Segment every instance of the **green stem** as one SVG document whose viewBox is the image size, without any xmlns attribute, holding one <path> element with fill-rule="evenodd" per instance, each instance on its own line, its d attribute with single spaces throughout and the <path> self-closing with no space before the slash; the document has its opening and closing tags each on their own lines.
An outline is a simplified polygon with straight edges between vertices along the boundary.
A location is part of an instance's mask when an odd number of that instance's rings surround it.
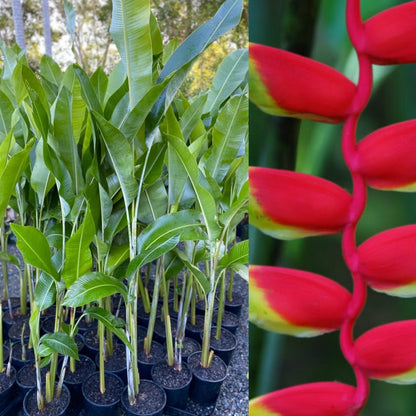
<svg viewBox="0 0 416 416">
<path fill-rule="evenodd" d="M 99 320 L 98 325 L 99 347 L 99 362 L 100 384 L 100 391 L 103 396 L 105 392 L 106 391 L 105 384 L 105 343 L 105 335 L 104 337 L 105 331 L 105 327 Z M 102 297 L 99 301 L 99 305 L 102 309 L 104 305 L 104 303 Z"/>
<path fill-rule="evenodd" d="M 217 340 L 220 339 L 221 335 L 221 327 L 224 313 L 225 297 L 225 273 L 222 273 L 220 278 L 221 280 L 221 285 L 219 303 L 218 315 L 216 325 L 216 332 L 215 337 Z"/>
</svg>

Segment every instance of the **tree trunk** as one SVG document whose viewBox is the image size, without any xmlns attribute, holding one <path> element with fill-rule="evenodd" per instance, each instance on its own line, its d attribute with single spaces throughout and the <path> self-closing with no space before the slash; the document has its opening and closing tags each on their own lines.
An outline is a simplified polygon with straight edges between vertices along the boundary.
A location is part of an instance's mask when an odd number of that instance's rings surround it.
<svg viewBox="0 0 416 416">
<path fill-rule="evenodd" d="M 12 0 L 12 8 L 15 31 L 16 42 L 21 49 L 25 49 L 26 47 L 23 20 L 23 13 L 21 4 L 20 0 Z"/>
<path fill-rule="evenodd" d="M 44 30 L 45 50 L 46 55 L 52 57 L 52 43 L 51 34 L 50 19 L 49 4 L 49 0 L 42 0 L 43 25 Z"/>
</svg>

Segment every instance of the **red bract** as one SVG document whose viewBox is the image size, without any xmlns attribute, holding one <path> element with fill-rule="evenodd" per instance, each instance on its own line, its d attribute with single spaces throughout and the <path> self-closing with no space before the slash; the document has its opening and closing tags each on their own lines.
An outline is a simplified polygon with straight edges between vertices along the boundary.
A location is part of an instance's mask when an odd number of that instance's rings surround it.
<svg viewBox="0 0 416 416">
<path fill-rule="evenodd" d="M 325 277 L 309 272 L 279 267 L 263 266 L 250 266 L 249 295 L 250 320 L 263 328 L 276 332 L 299 336 L 313 336 L 332 331 L 340 328 L 345 317 L 348 304 L 351 297 L 350 293 L 337 283 Z"/>
<path fill-rule="evenodd" d="M 249 167 L 250 193 L 250 222 L 264 232 L 272 236 L 283 239 L 288 239 L 306 236 L 336 233 L 342 230 L 347 220 L 351 198 L 350 194 L 336 184 L 321 178 L 297 172 L 257 167 Z"/>
<path fill-rule="evenodd" d="M 380 64 L 394 64 L 411 63 L 416 62 L 416 45 L 414 41 L 416 38 L 416 1 L 411 1 L 386 10 L 369 19 L 365 24 L 365 49 L 373 63 Z"/>
<path fill-rule="evenodd" d="M 374 328 L 365 333 L 356 340 L 354 348 L 355 350 L 357 363 L 369 377 L 399 384 L 408 384 L 416 382 L 416 320 L 408 320 L 406 321 L 394 322 Z"/>
<path fill-rule="evenodd" d="M 333 123 L 341 122 L 348 116 L 353 98 L 357 87 L 342 74 L 330 67 L 305 57 L 286 51 L 258 44 L 251 44 L 249 55 L 250 67 L 249 71 L 250 99 L 263 110 L 274 115 L 283 115 Z"/>
<path fill-rule="evenodd" d="M 416 225 L 407 225 L 382 232 L 370 238 L 358 247 L 359 268 L 359 272 L 366 281 L 373 289 L 398 296 L 406 297 L 416 295 Z"/>
<path fill-rule="evenodd" d="M 375 188 L 393 190 L 412 191 L 416 190 L 416 120 L 410 120 L 385 127 L 374 132 L 361 141 L 358 145 L 359 168 L 367 184 Z"/>
<path fill-rule="evenodd" d="M 353 414 L 354 408 L 354 398 L 355 388 L 349 385 L 337 382 L 319 382 L 296 386 L 280 390 L 264 395 L 250 401 L 249 410 L 250 415 L 257 416 L 349 416 Z"/>
</svg>

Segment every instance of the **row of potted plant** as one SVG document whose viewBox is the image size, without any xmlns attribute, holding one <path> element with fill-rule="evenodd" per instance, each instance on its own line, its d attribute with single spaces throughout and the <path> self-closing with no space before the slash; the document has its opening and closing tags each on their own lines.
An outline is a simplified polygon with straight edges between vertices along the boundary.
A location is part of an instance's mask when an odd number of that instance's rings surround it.
<svg viewBox="0 0 416 416">
<path fill-rule="evenodd" d="M 214 17 L 195 31 L 179 47 L 174 39 L 163 48 L 162 37 L 148 3 L 141 1 L 114 1 L 111 34 L 123 60 L 108 77 L 101 68 L 89 76 L 76 64 L 63 71 L 49 56 L 42 57 L 39 73 L 30 70 L 23 51 L 2 45 L 4 63 L 0 83 L 1 140 L 0 145 L 0 212 L 11 204 L 19 215 L 10 227 L 22 256 L 20 309 L 14 309 L 7 292 L 7 273 L 4 278 L 6 313 L 11 320 L 24 322 L 19 329 L 22 352 L 10 351 L 10 357 L 34 353 L 36 388 L 27 393 L 23 406 L 26 414 L 64 414 L 58 398 L 79 397 L 79 386 L 69 392 L 65 382 L 85 363 L 88 372 L 95 371 L 88 359 L 80 356 L 76 340 L 82 324 L 97 320 L 98 372 L 85 380 L 83 389 L 92 388 L 86 407 L 89 414 L 103 411 L 102 405 L 112 394 L 122 401 L 126 414 L 161 414 L 163 407 L 143 412 L 143 405 L 163 403 L 164 390 L 145 380 L 139 369 L 139 356 L 151 357 L 156 347 L 153 341 L 159 306 L 165 329 L 166 357 L 163 375 L 190 372 L 181 358 L 188 315 L 195 322 L 196 299 L 204 299 L 204 321 L 201 351 L 196 359 L 188 361 L 189 366 L 205 375 L 218 361 L 225 377 L 224 365 L 211 348 L 212 340 L 221 338 L 221 324 L 226 291 L 226 272 L 232 269 L 227 296 L 232 297 L 232 272 L 246 276 L 248 241 L 236 242 L 236 226 L 245 217 L 247 202 L 247 50 L 237 50 L 225 58 L 219 67 L 210 90 L 189 100 L 180 93 L 180 86 L 192 64 L 213 41 L 239 23 L 242 9 L 242 0 L 227 0 Z M 120 378 L 107 372 L 111 358 L 118 350 L 125 364 Z M 19 261 L 7 251 L 7 230 L 1 227 L 2 261 L 14 263 L 20 270 Z M 51 311 L 52 332 L 41 334 L 41 320 Z M 148 324 L 144 335 L 139 335 L 139 313 L 142 308 Z M 219 297 L 218 328 L 212 332 L 216 293 Z M 177 312 L 176 334 L 172 335 L 171 312 Z M 9 365 L 2 371 L 10 379 L 12 372 Z M 173 304 L 169 304 L 171 286 L 173 290 Z M 196 400 L 207 401 L 209 395 L 203 395 Z"/>
</svg>

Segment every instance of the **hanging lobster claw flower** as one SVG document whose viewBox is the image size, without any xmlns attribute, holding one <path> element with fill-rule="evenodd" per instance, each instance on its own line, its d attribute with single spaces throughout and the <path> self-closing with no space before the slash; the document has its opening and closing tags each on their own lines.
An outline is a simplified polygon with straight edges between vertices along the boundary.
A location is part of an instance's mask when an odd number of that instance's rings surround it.
<svg viewBox="0 0 416 416">
<path fill-rule="evenodd" d="M 287 388 L 264 395 L 251 400 L 249 404 L 249 412 L 250 416 L 349 416 L 353 414 L 355 388 L 349 385 L 337 382 L 316 382 Z"/>
<path fill-rule="evenodd" d="M 396 384 L 411 384 L 416 382 L 416 320 L 407 320 L 386 324 L 372 329 L 360 336 L 356 341 L 354 346 L 356 358 L 356 362 L 368 377 Z"/>
<path fill-rule="evenodd" d="M 250 321 L 267 330 L 290 335 L 305 337 L 320 335 L 340 328 L 345 318 L 347 309 L 351 296 L 347 290 L 334 281 L 320 275 L 304 271 L 279 267 L 263 266 L 255 266 L 251 265 L 249 269 L 249 305 Z"/>
<path fill-rule="evenodd" d="M 416 45 L 414 41 L 416 37 L 416 1 L 410 1 L 383 11 L 374 16 L 365 22 L 365 50 L 373 63 L 382 65 L 387 64 L 395 64 L 412 63 L 416 62 Z"/>
<path fill-rule="evenodd" d="M 297 172 L 259 167 L 249 167 L 250 198 L 249 207 L 251 223 L 267 234 L 279 239 L 290 239 L 308 236 L 330 234 L 340 232 L 347 221 L 351 199 L 351 195 L 339 186 L 325 179 Z"/>
<path fill-rule="evenodd" d="M 358 154 L 360 170 L 364 177 L 368 185 L 378 189 L 404 191 L 416 191 L 416 120 L 410 120 L 385 127 L 375 131 L 362 140 L 358 145 Z"/>
<path fill-rule="evenodd" d="M 391 229 L 380 233 L 370 238 L 360 245 L 358 249 L 359 269 L 360 274 L 370 287 L 377 291 L 384 292 L 391 295 L 403 297 L 409 297 L 416 296 L 416 225 L 408 225 Z"/>
<path fill-rule="evenodd" d="M 355 84 L 333 68 L 308 58 L 293 53 L 263 45 L 251 43 L 249 50 L 249 73 L 250 99 L 265 112 L 275 115 L 303 118 L 331 123 L 337 123 L 343 121 L 348 115 L 356 89 Z"/>
</svg>

